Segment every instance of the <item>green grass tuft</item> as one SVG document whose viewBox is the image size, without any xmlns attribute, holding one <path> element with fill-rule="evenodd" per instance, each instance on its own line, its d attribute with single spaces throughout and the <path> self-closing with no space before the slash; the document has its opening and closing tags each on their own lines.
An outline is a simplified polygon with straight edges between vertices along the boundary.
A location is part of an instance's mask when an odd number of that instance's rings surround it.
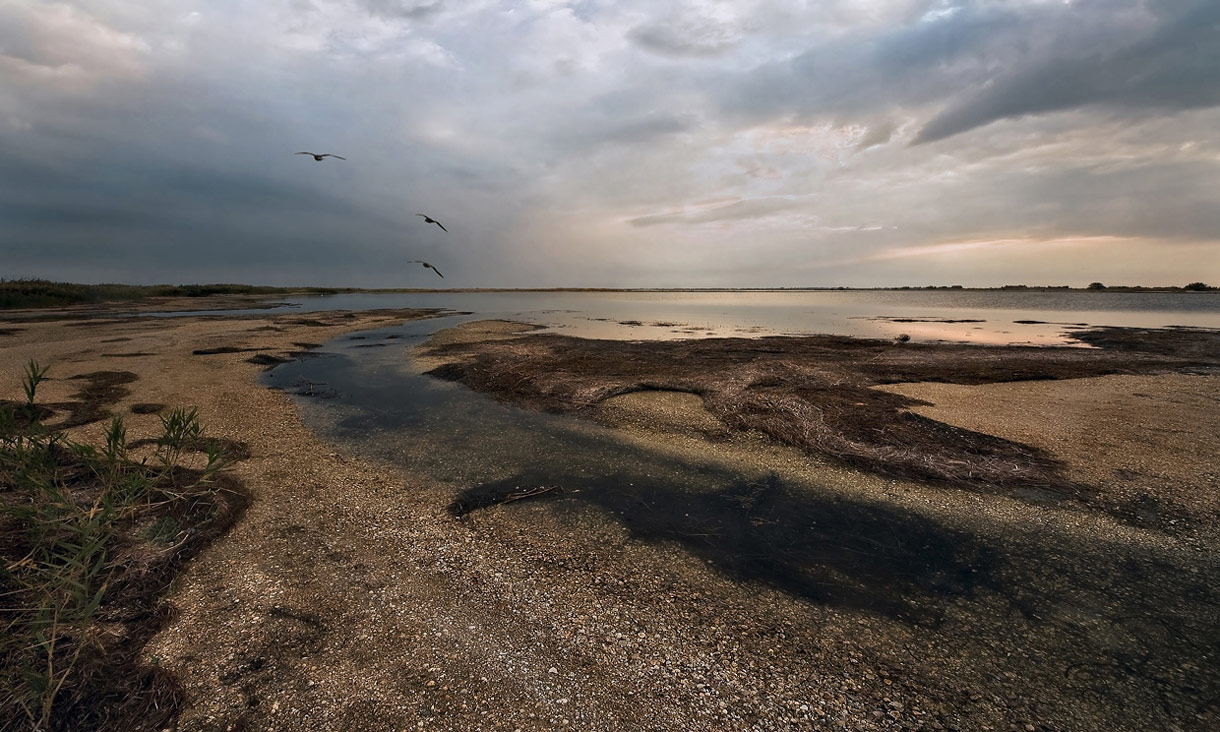
<svg viewBox="0 0 1220 732">
<path fill-rule="evenodd" d="M 184 559 L 232 523 L 244 502 L 232 500 L 235 484 L 219 474 L 224 464 L 219 449 L 209 449 L 206 466 L 193 471 L 180 465 L 184 453 L 204 441 L 196 410 L 175 410 L 162 417 L 163 432 L 150 459 L 132 460 L 123 417 L 115 415 L 107 425 L 101 447 L 79 443 L 44 422 L 47 412 L 36 404 L 39 383 L 46 378 L 47 369 L 31 361 L 22 379 L 26 402 L 0 404 L 0 729 L 66 730 L 95 728 L 104 720 L 126 719 L 122 729 L 157 727 L 173 712 L 172 685 L 139 667 L 138 652 L 159 621 L 151 610 Z"/>
</svg>

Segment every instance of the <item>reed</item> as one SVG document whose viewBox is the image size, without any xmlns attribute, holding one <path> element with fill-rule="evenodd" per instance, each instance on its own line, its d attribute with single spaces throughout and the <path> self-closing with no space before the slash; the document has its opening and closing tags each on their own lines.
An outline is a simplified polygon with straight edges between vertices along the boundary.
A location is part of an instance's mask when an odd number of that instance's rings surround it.
<svg viewBox="0 0 1220 732">
<path fill-rule="evenodd" d="M 0 627 L 0 729 L 68 730 L 96 728 L 123 720 L 123 729 L 155 728 L 172 712 L 175 686 L 165 673 L 145 667 L 139 651 L 160 623 L 154 608 L 183 560 L 232 523 L 244 505 L 244 491 L 221 472 L 225 464 L 223 451 L 214 445 L 207 448 L 203 468 L 184 468 L 184 454 L 204 442 L 196 409 L 176 409 L 162 416 L 162 432 L 149 456 L 133 459 L 124 418 L 112 415 L 99 446 L 80 443 L 46 422 L 53 411 L 37 403 L 38 387 L 47 377 L 47 368 L 30 361 L 21 377 L 25 401 L 0 403 Z"/>
</svg>

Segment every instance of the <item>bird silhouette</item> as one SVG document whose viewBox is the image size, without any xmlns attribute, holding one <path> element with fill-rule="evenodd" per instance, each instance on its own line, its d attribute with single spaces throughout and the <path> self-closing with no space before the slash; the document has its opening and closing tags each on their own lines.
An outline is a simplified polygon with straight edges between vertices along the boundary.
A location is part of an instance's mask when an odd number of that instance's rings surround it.
<svg viewBox="0 0 1220 732">
<path fill-rule="evenodd" d="M 447 232 L 447 230 L 440 222 L 435 220 L 427 215 L 420 213 L 418 213 L 415 215 L 425 218 L 425 223 L 431 224 L 435 224 L 443 230 Z"/>
<path fill-rule="evenodd" d="M 300 154 L 311 155 L 317 161 L 323 161 L 324 158 L 329 157 L 333 157 L 340 160 L 347 160 L 344 157 L 333 154 L 327 153 L 323 154 L 319 154 L 310 152 L 297 152 L 293 154 Z"/>
<path fill-rule="evenodd" d="M 431 264 L 421 260 L 411 260 L 407 263 L 419 263 L 425 267 L 430 269 L 443 279 L 444 275 Z"/>
</svg>

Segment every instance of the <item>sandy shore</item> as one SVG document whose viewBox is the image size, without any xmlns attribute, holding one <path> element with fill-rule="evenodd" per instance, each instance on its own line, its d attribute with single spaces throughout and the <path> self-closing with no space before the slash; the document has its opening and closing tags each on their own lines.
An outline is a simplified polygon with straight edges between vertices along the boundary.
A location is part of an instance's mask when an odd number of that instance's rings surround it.
<svg viewBox="0 0 1220 732">
<path fill-rule="evenodd" d="M 245 519 L 192 563 L 167 598 L 176 613 L 145 655 L 178 675 L 186 694 L 179 730 L 494 730 L 990 729 L 1005 730 L 1214 729 L 1218 722 L 1215 615 L 1215 465 L 1220 429 L 1199 411 L 1220 398 L 1220 376 L 1162 374 L 977 386 L 903 385 L 934 419 L 1037 446 L 1064 461 L 1071 476 L 1096 483 L 1099 466 L 1190 512 L 1194 528 L 1181 532 L 1123 522 L 1108 514 L 877 475 L 807 455 L 754 434 L 721 434 L 723 423 L 685 393 L 616 397 L 595 416 L 640 444 L 675 456 L 716 452 L 727 466 L 760 464 L 785 479 L 817 479 L 817 495 L 783 496 L 751 517 L 778 525 L 811 509 L 844 525 L 821 534 L 818 578 L 860 589 L 811 599 L 766 575 L 731 571 L 698 540 L 685 542 L 611 506 L 569 501 L 522 501 L 453 518 L 446 512 L 455 490 L 392 466 L 357 460 L 306 430 L 289 396 L 260 386 L 254 354 L 285 355 L 349 331 L 391 325 L 422 313 L 295 314 L 270 312 L 252 317 L 70 320 L 5 324 L 0 353 L 3 397 L 16 397 L 19 365 L 32 358 L 51 366 L 46 400 L 66 400 L 78 386 L 68 377 L 100 371 L 131 372 L 130 392 L 107 408 L 128 415 L 132 439 L 154 434 L 157 416 L 129 414 L 137 402 L 197 407 L 208 434 L 246 444 L 251 455 L 231 468 L 254 497 Z M 1064 413 L 1087 414 L 1091 424 L 1126 425 L 1093 443 L 1077 444 L 1074 424 L 1039 427 Z M 919 604 L 917 618 L 860 600 L 861 592 Z M 1155 435 L 1137 425 L 1147 399 L 1156 399 Z M 868 559 L 860 537 L 884 546 Z M 83 438 L 99 434 L 96 423 L 75 429 Z M 195 350 L 259 349 L 196 355 Z"/>
</svg>

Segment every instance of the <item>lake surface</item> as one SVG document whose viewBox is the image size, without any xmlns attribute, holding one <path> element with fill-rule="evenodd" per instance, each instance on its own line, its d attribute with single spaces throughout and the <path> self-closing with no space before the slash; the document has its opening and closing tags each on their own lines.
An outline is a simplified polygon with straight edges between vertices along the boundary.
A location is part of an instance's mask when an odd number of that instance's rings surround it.
<svg viewBox="0 0 1220 732">
<path fill-rule="evenodd" d="M 993 344 L 1071 344 L 1070 331 L 1087 326 L 1165 327 L 1170 326 L 1220 328 L 1220 296 L 1208 293 L 1140 293 L 985 291 L 787 291 L 507 292 L 365 293 L 289 298 L 276 301 L 299 312 L 393 308 L 442 308 L 492 318 L 520 320 L 575 336 L 622 339 L 665 339 L 734 336 L 789 335 L 822 333 L 887 339 L 906 333 L 915 341 L 941 340 Z M 255 311 L 193 311 L 221 315 Z M 189 313 L 156 313 L 160 315 L 184 315 Z"/>
</svg>

